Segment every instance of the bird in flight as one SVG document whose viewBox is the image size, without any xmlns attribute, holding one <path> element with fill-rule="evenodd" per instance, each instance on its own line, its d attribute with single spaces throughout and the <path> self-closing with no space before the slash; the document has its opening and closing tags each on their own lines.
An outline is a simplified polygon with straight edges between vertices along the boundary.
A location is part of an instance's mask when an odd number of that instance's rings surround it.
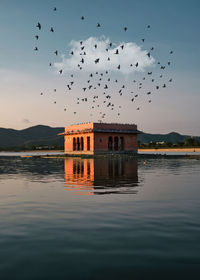
<svg viewBox="0 0 200 280">
<path fill-rule="evenodd" d="M 96 65 L 98 63 L 99 63 L 100 58 L 98 58 L 94 61 Z"/>
<path fill-rule="evenodd" d="M 36 27 L 38 27 L 39 30 L 41 30 L 41 25 L 38 21 L 38 23 Z"/>
<path fill-rule="evenodd" d="M 90 60 L 93 61 L 93 68 L 96 64 L 96 66 L 93 71 L 89 76 L 90 78 L 85 81 L 86 85 L 83 84 L 80 88 L 82 92 L 94 94 L 94 90 L 102 89 L 106 91 L 102 92 L 105 101 L 100 98 L 98 100 L 98 95 L 93 96 L 94 100 L 91 100 L 88 96 L 88 99 L 84 97 L 77 101 L 77 105 L 81 100 L 90 103 L 90 101 L 96 103 L 90 109 L 95 109 L 100 106 L 102 106 L 97 103 L 101 102 L 111 110 L 115 110 L 117 104 L 111 102 L 113 95 L 109 92 L 112 87 L 112 83 L 121 83 L 121 79 L 115 79 L 118 77 L 113 77 L 113 79 L 109 76 L 106 70 L 101 70 L 104 72 L 96 72 L 103 62 L 112 60 L 116 59 L 117 62 L 114 69 L 119 70 L 123 68 L 117 58 L 121 59 L 121 55 L 126 55 L 125 51 L 126 47 L 125 43 L 121 43 L 117 48 L 113 42 L 107 42 L 104 51 L 105 56 L 104 60 L 99 57 L 97 53 L 98 49 L 101 49 L 98 41 L 92 44 L 94 54 L 96 51 L 96 55 Z M 137 101 L 140 97 L 137 91 L 143 93 L 143 89 L 146 97 L 146 102 L 151 104 L 150 94 L 154 95 L 153 94 L 153 90 L 146 88 L 145 82 L 155 82 L 154 86 L 155 90 L 167 87 L 168 83 L 166 82 L 172 82 L 172 78 L 169 77 L 165 82 L 163 78 L 162 84 L 156 86 L 156 77 L 147 76 L 152 74 L 151 70 L 144 75 L 140 77 L 137 81 L 133 80 L 135 84 L 133 89 L 130 90 L 132 95 L 130 99 L 130 104 L 134 105 L 133 101 Z M 75 59 L 79 53 L 80 55 L 77 66 L 79 67 L 74 71 L 84 69 L 85 64 L 88 60 L 86 52 L 85 53 L 86 47 L 83 40 L 78 42 L 78 51 L 75 49 L 71 49 L 69 52 L 70 55 L 74 55 Z M 140 61 L 140 68 L 139 66 L 139 62 L 135 61 L 127 61 L 127 67 L 132 67 L 131 70 L 136 71 L 141 68 L 142 65 Z M 69 90 L 73 91 L 74 87 L 73 85 L 77 85 L 75 76 L 72 82 L 68 81 L 66 87 L 67 91 Z M 145 51 L 147 58 L 151 58 L 151 52 L 154 48 L 151 44 L 147 51 Z M 118 90 L 120 96 L 126 94 L 125 84 Z M 101 29 L 102 26 L 104 26 L 103 21 L 101 24 L 101 18 L 100 21 L 96 23 L 96 27 Z M 39 32 L 35 32 L 35 40 L 37 40 L 42 37 Z M 167 65 L 171 65 L 172 61 L 171 56 L 166 62 L 166 69 Z M 56 33 L 55 29 L 49 25 L 49 29 L 51 33 Z M 65 71 L 62 69 L 57 69 L 57 73 L 64 74 Z M 140 40 L 140 42 L 146 42 L 147 38 L 141 38 L 141 37 L 146 35 L 141 35 Z M 165 67 L 159 62 L 155 62 L 159 64 L 158 68 L 165 69 Z M 126 32 L 128 30 L 127 26 L 122 27 L 122 32 Z M 60 51 L 56 50 L 51 54 L 58 56 L 58 51 L 60 55 Z M 137 110 L 142 110 L 141 106 L 139 104 L 134 108 Z M 41 26 L 40 22 L 37 23 L 36 27 L 41 31 Z M 78 114 L 78 110 L 72 110 L 72 114 Z M 152 27 L 150 25 L 146 25 L 145 29 L 149 29 Z M 57 7 L 52 7 L 53 12 L 57 11 Z M 168 54 L 172 54 L 173 50 L 168 49 Z M 53 62 L 49 62 L 49 66 L 53 66 L 55 64 Z M 104 118 L 106 114 L 100 112 L 102 118 Z M 82 21 L 86 19 L 84 16 L 79 17 Z M 119 111 L 115 113 L 117 117 L 120 115 Z M 67 111 L 66 106 L 64 106 L 62 110 Z M 116 56 L 112 59 L 113 54 L 119 55 L 116 57 Z M 38 51 L 37 45 L 34 50 Z M 58 100 L 52 102 L 56 104 Z M 162 77 L 159 72 L 158 76 Z M 138 67 L 138 69 L 134 69 L 134 67 Z M 70 77 L 73 77 L 72 73 Z M 41 36 L 36 35 L 37 33 Z M 42 91 L 40 94 L 43 95 Z M 48 61 L 52 61 L 51 59 Z M 106 62 L 110 64 L 110 62 Z M 129 92 L 129 86 L 128 89 Z"/>
<path fill-rule="evenodd" d="M 53 11 L 56 11 L 57 9 L 58 8 L 54 7 Z"/>
</svg>

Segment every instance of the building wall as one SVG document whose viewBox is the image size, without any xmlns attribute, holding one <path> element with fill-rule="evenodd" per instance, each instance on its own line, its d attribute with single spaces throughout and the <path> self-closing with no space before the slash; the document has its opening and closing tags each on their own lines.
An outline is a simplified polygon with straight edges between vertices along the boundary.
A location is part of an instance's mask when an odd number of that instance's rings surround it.
<svg viewBox="0 0 200 280">
<path fill-rule="evenodd" d="M 94 127 L 94 129 L 109 129 L 113 130 L 111 129 L 124 130 L 137 130 L 137 125 L 133 124 L 128 124 L 112 123 L 93 123 Z"/>
<path fill-rule="evenodd" d="M 80 131 L 82 130 L 89 129 L 93 129 L 94 125 L 94 123 L 82 123 L 84 124 L 79 124 L 67 126 L 65 128 L 65 132 L 73 132 L 77 131 L 77 133 L 80 129 Z"/>
<path fill-rule="evenodd" d="M 119 137 L 117 138 L 123 137 L 124 141 L 124 147 L 122 152 L 125 151 L 130 151 L 137 152 L 137 134 L 117 133 L 96 133 L 90 132 L 92 133 L 84 133 L 69 135 L 65 135 L 65 153 L 69 153 L 78 154 L 82 153 L 83 154 L 92 154 L 95 152 L 108 152 L 108 140 L 110 136 L 113 138 L 113 147 L 111 152 L 114 152 L 114 137 Z M 73 150 L 73 140 L 74 136 L 77 140 L 77 138 L 81 139 L 82 136 L 83 138 L 83 152 L 82 150 L 76 151 Z M 88 135 L 90 138 L 90 151 L 87 150 L 87 139 Z"/>
<path fill-rule="evenodd" d="M 74 154 L 90 154 L 108 152 L 113 153 L 114 151 L 115 153 L 114 143 L 114 139 L 117 135 L 119 141 L 121 136 L 123 138 L 123 149 L 118 149 L 116 152 L 120 152 L 127 151 L 137 152 L 137 134 L 133 131 L 137 130 L 137 125 L 133 124 L 129 124 L 107 123 L 87 123 L 83 124 L 72 125 L 65 127 L 65 141 L 64 146 L 65 144 L 65 153 Z M 81 144 L 81 137 L 83 137 L 83 142 L 84 144 L 83 149 L 75 150 L 73 148 L 73 138 L 79 138 Z M 121 132 L 116 133 L 110 132 L 90 132 L 94 129 L 98 130 L 117 130 Z M 109 137 L 112 137 L 113 141 L 112 148 L 109 152 L 108 145 L 108 141 Z M 90 151 L 87 150 L 87 137 L 90 137 Z M 134 133 L 123 133 L 123 130 L 130 131 Z"/>
<path fill-rule="evenodd" d="M 133 124 L 129 124 L 111 123 L 84 123 L 82 124 L 78 124 L 67 126 L 65 128 L 65 132 L 73 132 L 81 130 L 90 129 L 110 129 L 127 130 L 137 130 L 137 125 Z"/>
<path fill-rule="evenodd" d="M 92 133 L 84 133 L 69 135 L 65 135 L 64 139 L 65 139 L 64 145 L 65 147 L 65 153 L 73 153 L 73 154 L 77 153 L 93 154 L 94 152 L 94 133 L 90 132 Z M 83 151 L 74 151 L 73 148 L 73 139 L 75 136 L 76 140 L 78 136 L 80 140 L 82 136 L 83 138 L 83 145 L 84 143 Z M 90 151 L 87 151 L 87 137 L 90 137 Z"/>
<path fill-rule="evenodd" d="M 117 135 L 118 138 L 123 137 L 124 139 L 124 147 L 123 151 L 132 151 L 137 152 L 137 134 L 118 133 L 95 133 L 94 142 L 94 148 L 96 152 L 107 152 L 108 150 L 108 139 L 111 135 L 113 138 L 113 152 L 114 150 L 114 137 L 116 137 Z"/>
</svg>

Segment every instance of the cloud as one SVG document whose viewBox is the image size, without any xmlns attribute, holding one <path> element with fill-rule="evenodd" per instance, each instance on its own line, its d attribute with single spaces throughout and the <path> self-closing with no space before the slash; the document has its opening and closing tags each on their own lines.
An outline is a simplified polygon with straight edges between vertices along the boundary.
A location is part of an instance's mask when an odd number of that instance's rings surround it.
<svg viewBox="0 0 200 280">
<path fill-rule="evenodd" d="M 114 44 L 113 43 L 114 47 L 110 48 L 109 46 L 110 40 L 104 36 L 99 38 L 91 37 L 83 41 L 82 45 L 81 45 L 79 41 L 71 41 L 69 45 L 70 45 L 70 52 L 73 51 L 73 55 L 70 54 L 70 57 L 66 57 L 66 54 L 61 56 L 62 61 L 60 62 L 54 63 L 57 72 L 62 69 L 63 72 L 74 71 L 80 71 L 77 65 L 79 64 L 82 68 L 81 72 L 107 71 L 115 71 L 119 73 L 126 75 L 135 72 L 142 72 L 146 70 L 146 68 L 153 67 L 155 60 L 152 56 L 148 57 L 147 55 L 148 51 L 144 50 L 134 42 L 130 42 L 126 43 L 123 42 L 118 45 Z M 95 59 L 99 59 L 99 63 L 95 64 Z M 119 54 L 114 54 L 118 48 Z M 84 59 L 84 63 L 80 63 L 82 58 Z M 120 45 L 124 45 L 123 51 L 121 48 Z M 86 52 L 86 55 L 80 55 L 82 53 Z M 134 66 L 138 62 L 138 67 Z M 117 69 L 118 65 L 120 65 L 120 69 Z M 93 47 L 97 44 L 97 48 Z M 131 68 L 130 64 L 134 65 Z M 84 46 L 83 50 L 80 49 Z M 111 59 L 108 61 L 108 57 Z M 108 49 L 108 51 L 105 50 Z"/>
</svg>

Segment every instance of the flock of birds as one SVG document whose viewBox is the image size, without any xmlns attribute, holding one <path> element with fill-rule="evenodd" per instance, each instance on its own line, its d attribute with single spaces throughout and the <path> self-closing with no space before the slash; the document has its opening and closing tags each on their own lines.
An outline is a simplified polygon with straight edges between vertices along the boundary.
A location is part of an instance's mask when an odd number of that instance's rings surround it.
<svg viewBox="0 0 200 280">
<path fill-rule="evenodd" d="M 155 62 L 160 72 L 147 71 L 146 74 L 141 73 L 142 77 L 133 79 L 130 86 L 128 87 L 125 82 L 118 78 L 114 77 L 113 72 L 108 70 L 102 71 L 96 71 L 89 73 L 84 85 L 78 90 L 83 92 L 84 96 L 76 97 L 75 102 L 77 106 L 81 103 L 87 103 L 90 111 L 90 116 L 98 117 L 100 121 L 107 116 L 107 109 L 116 112 L 118 117 L 120 116 L 123 102 L 121 100 L 119 105 L 114 101 L 117 92 L 121 96 L 130 93 L 131 96 L 128 95 L 128 100 L 132 103 L 136 102 L 141 95 L 142 89 L 146 90 L 144 93 L 147 98 L 147 102 L 152 103 L 151 94 L 167 87 L 167 84 L 172 82 L 172 78 L 169 78 L 163 82 L 164 70 L 171 65 L 172 62 L 171 57 L 174 51 L 170 50 L 168 54 L 170 57 L 164 65 L 159 61 Z M 79 53 L 80 57 L 80 61 L 73 73 L 70 73 L 69 77 L 70 79 L 67 84 L 66 87 L 67 92 L 73 92 L 75 83 L 76 84 L 80 84 L 80 80 L 76 83 L 76 74 L 79 80 L 80 75 L 76 70 L 84 70 L 84 64 L 87 58 L 87 50 L 85 45 L 84 47 L 84 41 L 80 41 Z M 109 42 L 105 52 L 107 55 L 107 61 L 111 61 L 109 54 L 115 44 Z M 117 55 L 121 54 L 126 46 L 122 43 L 120 46 L 114 49 L 114 54 Z M 139 68 L 139 62 L 131 63 L 126 67 L 132 67 Z M 153 45 L 146 54 L 150 59 L 151 54 L 154 50 Z M 100 62 L 100 58 L 98 56 L 93 62 L 95 66 Z M 36 26 L 39 32 L 43 27 L 39 21 Z M 65 74 L 64 69 L 61 69 L 57 72 L 61 75 Z M 118 87 L 118 91 L 113 91 L 112 86 L 114 85 Z M 75 55 L 75 50 L 71 50 L 69 54 L 71 56 Z M 120 64 L 116 66 L 116 71 L 122 69 Z M 49 31 L 53 33 L 55 32 L 54 27 L 50 27 Z M 54 52 L 55 57 L 57 57 L 60 51 L 56 50 Z M 96 28 L 101 28 L 101 23 L 97 22 Z M 34 35 L 37 42 L 40 37 L 38 34 Z M 126 33 L 128 29 L 126 25 L 122 30 Z M 145 80 L 148 81 L 148 89 L 145 88 Z M 70 108 L 64 106 L 63 110 L 67 112 Z M 152 26 L 147 25 L 145 30 L 150 30 Z M 40 51 L 37 45 L 34 49 L 35 52 Z M 143 43 L 147 40 L 143 37 L 140 41 Z M 141 110 L 141 106 L 136 106 L 137 111 Z M 77 114 L 78 110 L 72 111 L 73 115 Z M 84 21 L 86 17 L 81 16 L 80 20 Z M 53 7 L 53 12 L 57 12 L 57 8 Z M 98 49 L 98 45 L 94 44 L 94 49 Z M 53 67 L 53 63 L 49 62 L 49 67 Z M 56 87 L 52 91 L 57 92 Z M 149 87 L 149 82 L 153 85 Z M 54 104 L 58 103 L 55 99 Z M 44 94 L 42 91 L 40 95 Z"/>
</svg>

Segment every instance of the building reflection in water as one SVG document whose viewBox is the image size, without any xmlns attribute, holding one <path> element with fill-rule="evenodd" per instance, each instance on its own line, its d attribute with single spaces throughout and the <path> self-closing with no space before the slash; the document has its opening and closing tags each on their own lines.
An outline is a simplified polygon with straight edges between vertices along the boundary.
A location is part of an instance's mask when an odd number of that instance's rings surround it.
<svg viewBox="0 0 200 280">
<path fill-rule="evenodd" d="M 109 158 L 101 159 L 89 158 L 91 159 L 71 158 L 65 158 L 65 181 L 67 190 L 72 190 L 79 191 L 78 194 L 90 195 L 95 194 L 127 193 L 136 194 L 137 190 L 136 188 L 138 184 L 138 170 L 137 159 L 127 158 L 113 158 Z"/>
</svg>

